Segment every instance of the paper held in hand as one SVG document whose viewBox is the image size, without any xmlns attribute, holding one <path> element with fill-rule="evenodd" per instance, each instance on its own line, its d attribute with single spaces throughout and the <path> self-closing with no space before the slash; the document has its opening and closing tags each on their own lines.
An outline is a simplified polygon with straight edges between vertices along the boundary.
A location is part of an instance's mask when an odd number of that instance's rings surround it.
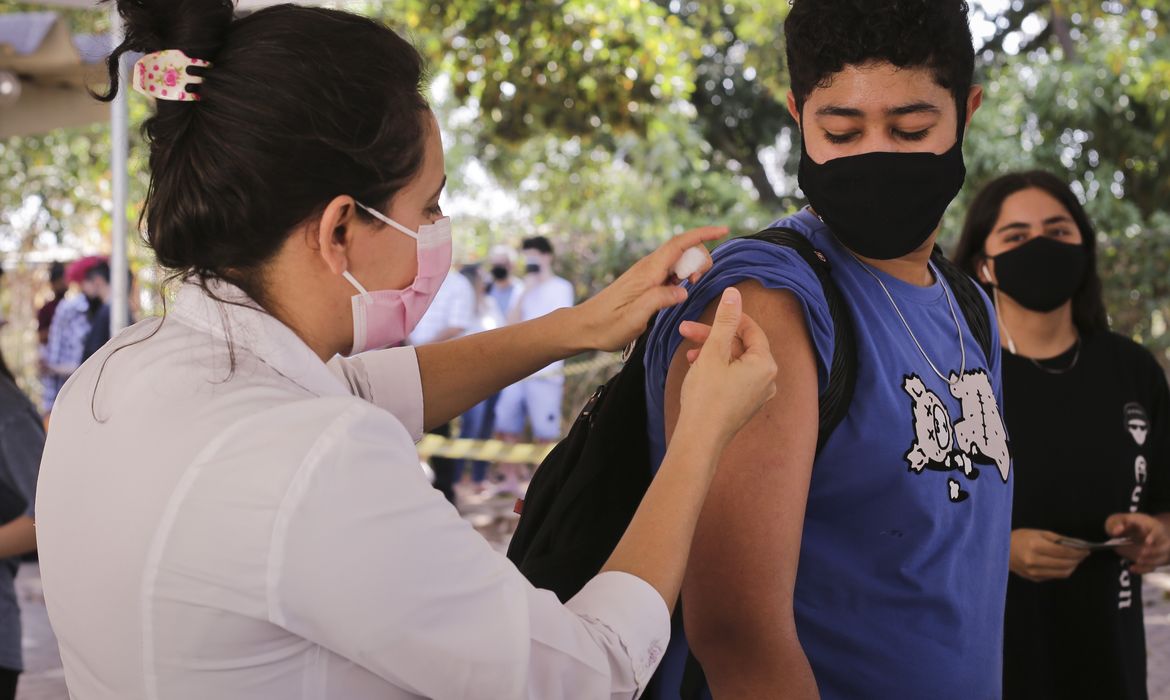
<svg viewBox="0 0 1170 700">
<path fill-rule="evenodd" d="M 1102 542 L 1093 542 L 1075 538 L 1066 538 L 1057 539 L 1057 544 L 1069 547 L 1093 551 L 1105 550 L 1133 544 L 1133 541 L 1127 537 L 1121 537 L 1115 538 Z"/>
</svg>

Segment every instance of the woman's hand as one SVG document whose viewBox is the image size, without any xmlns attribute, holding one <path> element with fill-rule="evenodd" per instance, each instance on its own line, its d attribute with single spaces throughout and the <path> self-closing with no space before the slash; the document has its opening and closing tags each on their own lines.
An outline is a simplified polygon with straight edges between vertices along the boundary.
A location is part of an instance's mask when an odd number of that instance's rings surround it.
<svg viewBox="0 0 1170 700">
<path fill-rule="evenodd" d="M 1030 581 L 1037 582 L 1068 578 L 1088 555 L 1089 551 L 1058 544 L 1057 541 L 1063 537 L 1053 532 L 1022 528 L 1011 531 L 1009 569 L 1015 574 Z"/>
<path fill-rule="evenodd" d="M 686 251 L 705 242 L 719 239 L 729 233 L 726 227 L 705 227 L 692 230 L 673 238 L 651 254 L 638 262 L 600 293 L 572 309 L 575 332 L 586 348 L 609 351 L 622 349 L 644 332 L 652 315 L 662 309 L 686 301 L 687 292 L 675 283 L 672 269 Z M 689 278 L 694 283 L 711 265 L 709 255 L 701 269 Z"/>
<path fill-rule="evenodd" d="M 1144 513 L 1121 513 L 1108 516 L 1104 527 L 1110 537 L 1128 537 L 1134 544 L 1117 548 L 1117 554 L 1132 563 L 1130 571 L 1136 574 L 1149 573 L 1160 566 L 1170 563 L 1170 535 L 1163 520 Z"/>
<path fill-rule="evenodd" d="M 674 433 L 706 436 L 721 448 L 739 431 L 776 392 L 775 379 L 777 368 L 765 333 L 742 309 L 742 295 L 735 287 L 725 289 L 712 326 L 694 323 L 685 324 L 687 337 L 703 344 L 688 357 L 692 364 L 682 385 L 679 419 Z"/>
</svg>

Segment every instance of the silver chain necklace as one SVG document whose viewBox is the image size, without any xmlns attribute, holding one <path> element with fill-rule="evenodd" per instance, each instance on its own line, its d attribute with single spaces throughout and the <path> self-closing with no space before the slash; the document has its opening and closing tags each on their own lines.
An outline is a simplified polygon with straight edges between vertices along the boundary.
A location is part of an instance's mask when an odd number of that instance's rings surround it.
<svg viewBox="0 0 1170 700">
<path fill-rule="evenodd" d="M 1078 364 L 1082 343 L 1080 333 L 1077 333 L 1071 361 L 1067 367 L 1061 368 L 1048 367 L 1032 357 L 1027 357 L 1020 354 L 1001 314 L 998 288 L 994 288 L 994 301 L 997 315 L 999 319 L 999 326 L 1003 337 L 1007 342 L 1007 349 L 1012 355 L 1026 359 L 1037 368 L 1048 374 L 1057 375 L 1062 375 L 1072 371 Z"/>
<path fill-rule="evenodd" d="M 1072 371 L 1077 365 L 1081 350 L 1081 339 L 1078 333 L 1076 340 L 1073 356 L 1068 366 L 1061 368 L 1050 367 L 1033 358 L 1027 358 L 1034 366 L 1046 373 L 1054 375 L 1062 375 Z"/>
<path fill-rule="evenodd" d="M 965 373 L 966 367 L 966 353 L 961 326 L 948 288 L 943 278 L 933 263 L 928 260 L 928 265 L 938 283 L 942 285 L 956 329 L 961 350 L 961 368 L 957 377 L 953 380 L 943 374 L 930 358 L 914 333 L 890 292 L 879 276 L 875 273 L 863 262 L 855 257 L 851 256 L 867 273 L 877 281 L 893 307 L 902 323 L 924 359 L 938 377 L 949 385 L 957 384 Z"/>
</svg>

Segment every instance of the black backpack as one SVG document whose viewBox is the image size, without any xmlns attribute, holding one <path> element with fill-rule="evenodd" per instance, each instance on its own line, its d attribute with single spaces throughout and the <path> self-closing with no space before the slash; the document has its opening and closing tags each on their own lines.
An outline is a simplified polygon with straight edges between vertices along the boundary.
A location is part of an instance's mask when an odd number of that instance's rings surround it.
<svg viewBox="0 0 1170 700">
<path fill-rule="evenodd" d="M 643 361 L 649 330 L 635 344 L 621 371 L 595 392 L 567 434 L 536 470 L 520 508 L 521 518 L 506 554 L 534 586 L 552 591 L 565 603 L 601 570 L 627 528 L 652 479 Z M 829 261 L 804 235 L 790 229 L 771 228 L 749 237 L 794 250 L 813 269 L 820 281 L 834 326 L 834 348 L 828 384 L 820 397 L 817 454 L 850 408 L 857 375 L 856 343 L 853 323 L 841 292 L 832 279 Z M 991 320 L 976 284 L 936 250 L 932 260 L 949 285 L 974 335 L 989 360 L 991 351 Z M 682 698 L 697 698 L 706 684 L 697 660 L 691 655 L 683 679 Z"/>
</svg>

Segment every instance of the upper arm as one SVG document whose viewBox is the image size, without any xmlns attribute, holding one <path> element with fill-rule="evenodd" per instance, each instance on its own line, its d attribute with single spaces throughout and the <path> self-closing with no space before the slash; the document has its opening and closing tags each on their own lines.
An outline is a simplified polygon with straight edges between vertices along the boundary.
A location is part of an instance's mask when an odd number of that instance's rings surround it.
<svg viewBox="0 0 1170 700">
<path fill-rule="evenodd" d="M 428 697 L 462 697 L 467 692 L 460 684 L 472 680 L 483 684 L 485 694 L 496 697 L 517 696 L 517 661 L 526 655 L 527 641 L 507 632 L 526 617 L 524 590 L 511 579 L 507 566 L 424 479 L 412 445 L 388 417 L 360 407 L 347 412 L 325 430 L 292 483 L 280 508 L 269 563 L 269 612 L 272 622 L 328 649 L 391 682 Z M 435 673 L 435 663 L 440 657 L 446 674 Z"/>
<path fill-rule="evenodd" d="M 737 285 L 743 293 L 744 309 L 766 332 L 778 366 L 777 394 L 733 440 L 723 454 L 699 521 L 683 588 L 683 605 L 688 635 L 697 653 L 717 671 L 719 656 L 748 654 L 770 659 L 798 648 L 791 607 L 805 510 L 818 430 L 818 388 L 816 360 L 801 304 L 792 292 L 765 289 L 756 282 Z M 666 424 L 668 440 L 677 418 L 681 385 L 687 370 L 686 351 L 692 346 L 684 342 L 673 358 L 666 384 Z M 702 318 L 709 323 L 715 312 L 712 304 Z"/>
<path fill-rule="evenodd" d="M 2 477 L 16 490 L 27 505 L 26 514 L 32 517 L 34 510 L 34 497 L 45 440 L 45 434 L 43 426 L 34 416 L 32 412 L 21 411 L 0 428 L 0 449 L 3 455 L 3 464 L 6 472 Z"/>
<path fill-rule="evenodd" d="M 328 367 L 347 388 L 351 394 L 373 404 L 395 416 L 405 427 L 414 440 L 420 440 L 424 431 L 424 397 L 418 358 L 419 349 L 411 346 L 369 352 L 350 358 L 337 356 L 328 363 Z"/>
<path fill-rule="evenodd" d="M 536 590 L 506 558 L 496 552 L 423 478 L 413 447 L 386 416 L 360 408 L 329 427 L 294 481 L 281 508 L 270 561 L 271 615 L 273 622 L 350 660 L 384 679 L 426 697 L 552 698 L 607 697 L 620 689 L 632 697 L 636 678 L 644 681 L 652 668 L 636 671 L 633 654 L 646 619 L 654 619 L 665 634 L 670 624 L 661 600 L 649 585 L 627 576 L 590 585 L 566 607 L 550 592 Z"/>
</svg>

